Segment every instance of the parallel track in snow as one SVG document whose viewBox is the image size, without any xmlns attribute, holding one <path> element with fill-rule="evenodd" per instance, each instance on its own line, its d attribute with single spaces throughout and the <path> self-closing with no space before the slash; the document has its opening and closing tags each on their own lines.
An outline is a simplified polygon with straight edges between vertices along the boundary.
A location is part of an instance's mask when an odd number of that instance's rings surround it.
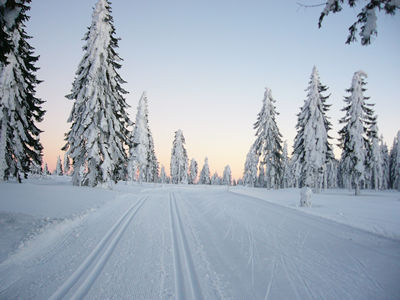
<svg viewBox="0 0 400 300">
<path fill-rule="evenodd" d="M 144 204 L 147 198 L 143 197 L 131 206 L 129 208 L 114 224 L 108 231 L 97 245 L 75 271 L 56 291 L 50 298 L 51 300 L 62 299 L 68 295 L 68 299 L 83 299 L 89 291 L 93 284 L 100 274 L 126 229 L 139 210 Z M 69 295 L 71 291 L 75 291 L 70 295 Z"/>
<path fill-rule="evenodd" d="M 203 299 L 200 284 L 194 265 L 193 259 L 191 255 L 191 251 L 188 244 L 180 214 L 176 203 L 176 199 L 174 193 L 170 193 L 170 217 L 173 252 L 175 275 L 175 299 Z"/>
</svg>

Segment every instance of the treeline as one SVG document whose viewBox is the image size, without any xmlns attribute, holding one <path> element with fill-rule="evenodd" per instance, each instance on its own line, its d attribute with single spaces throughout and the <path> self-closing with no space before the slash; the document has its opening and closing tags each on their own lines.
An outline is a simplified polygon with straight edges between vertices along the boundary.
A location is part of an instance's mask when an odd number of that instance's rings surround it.
<svg viewBox="0 0 400 300">
<path fill-rule="evenodd" d="M 307 97 L 299 112 L 296 126 L 297 132 L 294 141 L 293 151 L 289 157 L 286 142 L 282 144 L 282 138 L 275 120 L 276 112 L 275 103 L 270 89 L 266 89 L 261 109 L 254 127 L 256 131 L 256 139 L 250 149 L 245 162 L 243 181 L 244 185 L 270 188 L 309 187 L 317 192 L 322 189 L 331 188 L 353 188 L 358 195 L 360 189 L 400 189 L 400 130 L 394 140 L 390 153 L 387 146 L 378 132 L 377 117 L 373 109 L 374 104 L 369 103 L 369 97 L 365 97 L 367 74 L 362 71 L 354 72 L 351 85 L 344 100 L 345 105 L 342 110 L 345 114 L 339 122 L 343 126 L 340 130 L 338 144 L 342 151 L 340 159 L 335 158 L 333 152 L 333 142 L 328 132 L 333 129 L 327 115 L 331 106 L 328 102 L 327 87 L 321 83 L 317 69 L 314 66 L 307 90 Z"/>
</svg>

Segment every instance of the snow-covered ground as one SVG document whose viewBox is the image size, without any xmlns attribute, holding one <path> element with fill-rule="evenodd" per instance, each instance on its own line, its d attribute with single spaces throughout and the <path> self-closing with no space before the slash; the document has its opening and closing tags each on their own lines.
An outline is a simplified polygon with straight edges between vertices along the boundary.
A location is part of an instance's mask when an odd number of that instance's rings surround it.
<svg viewBox="0 0 400 300">
<path fill-rule="evenodd" d="M 276 191 L 238 187 L 186 186 L 166 185 L 128 185 L 121 183 L 111 190 L 71 187 L 68 177 L 50 177 L 43 179 L 31 179 L 25 184 L 0 183 L 0 299 L 251 299 L 398 299 L 400 272 L 400 192 L 365 192 L 359 197 L 350 196 L 351 192 L 338 190 L 323 192 L 312 197 L 313 206 L 309 208 L 298 208 L 299 190 L 292 189 Z"/>
</svg>

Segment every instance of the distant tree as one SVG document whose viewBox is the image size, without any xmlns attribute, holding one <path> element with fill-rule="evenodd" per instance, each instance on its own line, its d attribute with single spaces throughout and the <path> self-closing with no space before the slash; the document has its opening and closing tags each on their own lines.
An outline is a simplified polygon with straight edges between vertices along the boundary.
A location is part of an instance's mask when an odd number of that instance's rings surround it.
<svg viewBox="0 0 400 300">
<path fill-rule="evenodd" d="M 252 187 L 254 187 L 257 181 L 257 168 L 259 160 L 259 157 L 256 152 L 254 148 L 254 144 L 253 144 L 248 153 L 246 159 L 244 169 L 244 173 L 242 181 L 244 185 Z"/>
<path fill-rule="evenodd" d="M 265 168 L 264 164 L 261 164 L 261 162 L 258 166 L 258 175 L 256 185 L 258 187 L 264 187 L 266 186 L 265 175 Z"/>
<path fill-rule="evenodd" d="M 121 59 L 116 52 L 119 39 L 115 37 L 115 30 L 111 13 L 110 2 L 106 0 L 98 0 L 93 12 L 91 24 L 85 36 L 84 56 L 79 65 L 72 88 L 71 94 L 67 95 L 68 99 L 75 100 L 68 122 L 72 123 L 70 130 L 65 136 L 66 144 L 63 149 L 73 161 L 73 185 L 103 186 L 110 187 L 112 181 L 116 181 L 119 168 L 123 165 L 127 158 L 126 153 L 129 132 L 128 127 L 131 123 L 126 112 L 127 106 L 123 95 L 127 93 L 121 86 L 125 82 L 117 72 L 121 65 Z"/>
<path fill-rule="evenodd" d="M 383 11 L 387 14 L 394 15 L 400 7 L 400 0 L 368 0 L 357 16 L 357 21 L 352 24 L 349 28 L 349 34 L 345 43 L 349 44 L 357 40 L 356 36 L 359 29 L 360 28 L 361 45 L 370 45 L 372 36 L 377 36 L 377 14 L 376 16 L 377 11 Z M 343 3 L 347 2 L 350 7 L 355 7 L 357 3 L 362 2 L 357 0 L 327 0 L 324 4 L 320 4 L 325 6 L 320 16 L 318 26 L 321 27 L 323 19 L 331 12 L 336 13 L 341 12 Z"/>
<path fill-rule="evenodd" d="M 369 178 L 369 187 L 376 190 L 382 189 L 384 176 L 383 171 L 383 163 L 381 153 L 381 148 L 379 144 L 378 131 L 376 117 L 372 117 L 370 122 L 371 122 L 368 132 L 369 146 L 367 153 L 367 163 L 368 169 L 367 167 Z"/>
<path fill-rule="evenodd" d="M 61 176 L 63 175 L 63 170 L 60 156 L 58 156 L 56 165 L 56 169 L 55 171 L 56 175 Z"/>
<path fill-rule="evenodd" d="M 69 174 L 71 167 L 70 160 L 68 156 L 69 155 L 64 155 L 64 159 L 63 166 L 64 173 L 65 175 Z"/>
<path fill-rule="evenodd" d="M 180 184 L 178 183 L 187 184 L 188 182 L 188 158 L 186 150 L 184 146 L 185 142 L 185 139 L 181 130 L 175 131 L 175 134 L 171 155 L 170 169 L 171 177 L 171 182 L 175 184 Z"/>
<path fill-rule="evenodd" d="M 380 149 L 382 165 L 382 171 L 383 175 L 382 182 L 382 189 L 388 189 L 390 186 L 390 158 L 388 148 L 386 144 L 385 144 L 383 140 L 383 136 L 381 134 L 380 141 Z"/>
<path fill-rule="evenodd" d="M 281 187 L 284 188 L 288 188 L 292 186 L 292 174 L 291 169 L 290 160 L 288 156 L 287 142 L 285 141 L 283 145 L 282 160 L 282 180 Z"/>
<path fill-rule="evenodd" d="M 203 167 L 201 171 L 199 180 L 199 184 L 211 184 L 210 172 L 209 168 L 208 159 L 206 156 Z"/>
<path fill-rule="evenodd" d="M 326 173 L 324 177 L 325 177 L 325 183 L 326 188 L 337 188 L 338 186 L 338 173 L 339 161 L 336 160 L 336 159 L 333 159 L 329 160 L 326 166 Z"/>
<path fill-rule="evenodd" d="M 276 115 L 278 114 L 274 105 L 275 101 L 272 96 L 271 90 L 267 87 L 264 96 L 263 103 L 256 122 L 253 127 L 256 131 L 256 139 L 253 145 L 255 152 L 260 158 L 260 164 L 265 165 L 265 179 L 267 188 L 279 188 L 282 174 L 282 147 L 281 134 L 276 123 Z"/>
<path fill-rule="evenodd" d="M 10 1 L 1 0 L 0 5 L 0 23 L 1 27 L 0 52 L 0 181 L 8 180 L 11 175 L 21 182 L 22 177 L 26 178 L 32 164 L 42 165 L 42 147 L 39 136 L 41 131 L 34 123 L 42 121 L 45 112 L 42 108 L 43 101 L 35 97 L 36 87 L 40 82 L 36 77 L 37 67 L 34 66 L 39 57 L 33 55 L 33 47 L 27 42 L 30 38 L 25 31 L 25 23 L 30 19 L 26 14 L 29 9 L 30 0 Z"/>
<path fill-rule="evenodd" d="M 164 184 L 168 182 L 168 180 L 164 166 L 161 166 L 160 177 L 160 182 Z"/>
<path fill-rule="evenodd" d="M 215 172 L 212 177 L 211 176 L 210 183 L 208 184 L 215 185 L 220 185 L 222 181 L 217 172 Z"/>
<path fill-rule="evenodd" d="M 189 184 L 195 184 L 198 174 L 198 166 L 197 162 L 193 157 L 190 163 L 189 170 Z"/>
<path fill-rule="evenodd" d="M 50 175 L 51 174 L 48 168 L 48 164 L 46 162 L 43 170 L 43 175 Z"/>
<path fill-rule="evenodd" d="M 369 149 L 369 143 L 367 135 L 368 131 L 368 126 L 367 122 L 371 121 L 373 111 L 368 106 L 366 102 L 369 98 L 364 96 L 367 74 L 362 71 L 354 72 L 351 88 L 346 91 L 351 94 L 345 98 L 346 107 L 342 110 L 345 111 L 345 116 L 340 120 L 340 124 L 344 124 L 344 126 L 339 132 L 339 145 L 342 150 L 340 170 L 344 186 L 349 188 L 353 187 L 355 191 L 355 195 L 358 195 L 363 182 L 367 179 L 365 178 L 367 159 L 367 152 Z"/>
<path fill-rule="evenodd" d="M 232 183 L 232 176 L 231 169 L 229 165 L 228 165 L 226 166 L 225 166 L 223 174 L 222 182 L 225 186 L 226 185 L 230 186 Z"/>
<path fill-rule="evenodd" d="M 397 133 L 397 135 L 394 140 L 390 155 L 390 176 L 391 188 L 396 189 L 400 191 L 400 129 Z"/>
</svg>

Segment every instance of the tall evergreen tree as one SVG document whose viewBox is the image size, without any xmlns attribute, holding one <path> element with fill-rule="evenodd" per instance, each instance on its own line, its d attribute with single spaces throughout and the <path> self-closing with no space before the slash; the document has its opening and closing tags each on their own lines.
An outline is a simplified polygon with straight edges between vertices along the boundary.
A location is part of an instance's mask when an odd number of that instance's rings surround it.
<svg viewBox="0 0 400 300">
<path fill-rule="evenodd" d="M 175 136 L 171 153 L 170 171 L 171 175 L 171 182 L 175 184 L 180 184 L 178 183 L 187 184 L 188 182 L 188 159 L 187 152 L 184 146 L 185 144 L 185 139 L 183 133 L 180 129 L 175 132 Z"/>
<path fill-rule="evenodd" d="M 210 172 L 209 168 L 208 159 L 206 156 L 203 167 L 200 174 L 199 183 L 202 184 L 211 184 Z"/>
<path fill-rule="evenodd" d="M 20 183 L 22 177 L 26 177 L 32 164 L 38 166 L 42 164 L 42 147 L 39 137 L 41 131 L 34 123 L 42 121 L 45 112 L 42 108 L 43 101 L 35 97 L 36 86 L 40 83 L 35 74 L 38 69 L 35 65 L 39 57 L 33 55 L 33 49 L 28 42 L 29 38 L 25 31 L 25 23 L 29 18 L 26 14 L 29 9 L 30 0 L 9 1 L 0 3 L 1 16 L 0 21 L 2 32 L 0 60 L 0 181 L 8 180 L 10 176 L 15 176 Z"/>
<path fill-rule="evenodd" d="M 276 109 L 274 105 L 275 101 L 272 96 L 271 90 L 267 87 L 264 96 L 262 108 L 254 125 L 254 129 L 256 130 L 256 139 L 253 146 L 257 155 L 260 157 L 260 163 L 265 165 L 265 179 L 267 188 L 279 188 L 282 174 L 282 145 L 281 136 L 275 118 L 277 114 Z"/>
<path fill-rule="evenodd" d="M 71 92 L 67 98 L 75 101 L 68 122 L 72 122 L 71 127 L 65 138 L 67 144 L 62 148 L 73 161 L 73 184 L 94 186 L 103 185 L 110 187 L 112 180 L 116 180 L 119 168 L 123 165 L 126 160 L 125 148 L 128 144 L 128 127 L 130 123 L 126 110 L 128 106 L 123 95 L 127 93 L 121 86 L 125 82 L 118 73 L 122 60 L 116 52 L 119 39 L 115 37 L 115 31 L 109 0 L 98 0 L 92 15 L 92 22 L 85 36 L 84 56 L 79 65 Z"/>
<path fill-rule="evenodd" d="M 351 94 L 345 98 L 346 107 L 341 111 L 345 111 L 345 115 L 339 122 L 345 126 L 339 132 L 340 138 L 339 140 L 342 151 L 340 166 L 340 170 L 344 186 L 349 188 L 352 187 L 355 189 L 355 195 L 358 195 L 363 182 L 365 182 L 365 177 L 367 158 L 367 152 L 369 148 L 369 144 L 367 134 L 368 130 L 368 126 L 367 122 L 372 118 L 372 111 L 368 106 L 366 102 L 369 98 L 364 96 L 367 74 L 362 71 L 354 72 L 351 88 L 346 91 Z"/>
<path fill-rule="evenodd" d="M 197 162 L 193 157 L 190 163 L 189 170 L 189 184 L 195 184 L 198 174 L 198 166 Z"/>
<path fill-rule="evenodd" d="M 325 104 L 329 96 L 324 96 L 323 93 L 327 91 L 327 87 L 321 84 L 318 72 L 314 65 L 307 90 L 307 98 L 298 116 L 298 121 L 296 126 L 297 134 L 295 138 L 293 154 L 294 158 L 299 164 L 301 168 L 300 173 L 300 187 L 307 186 L 314 189 L 317 193 L 323 185 L 324 174 L 326 173 L 326 165 L 329 160 L 333 158 L 332 146 L 329 142 L 329 137 L 328 132 L 331 128 L 331 125 L 327 118 L 326 113 L 331 105 Z"/>
<path fill-rule="evenodd" d="M 255 186 L 257 179 L 257 168 L 259 161 L 259 157 L 256 152 L 253 144 L 248 153 L 246 157 L 246 159 L 244 168 L 243 181 L 243 185 L 253 187 Z"/>
<path fill-rule="evenodd" d="M 394 140 L 390 155 L 390 178 L 391 188 L 396 189 L 400 191 L 400 129 L 397 133 L 397 135 Z"/>
<path fill-rule="evenodd" d="M 226 185 L 230 186 L 232 183 L 232 174 L 231 169 L 229 165 L 228 165 L 226 166 L 225 166 L 223 174 L 222 182 L 225 186 Z"/>
</svg>

